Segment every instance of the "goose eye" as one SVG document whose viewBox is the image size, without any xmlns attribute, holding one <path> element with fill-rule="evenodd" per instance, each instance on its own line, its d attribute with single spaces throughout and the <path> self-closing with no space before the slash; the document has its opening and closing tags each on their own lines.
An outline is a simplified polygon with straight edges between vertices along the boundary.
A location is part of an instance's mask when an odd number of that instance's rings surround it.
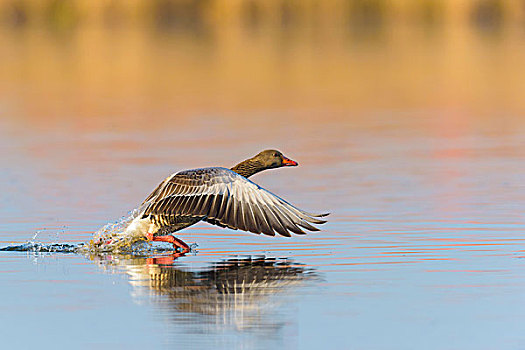
<svg viewBox="0 0 525 350">
<path fill-rule="evenodd" d="M 278 153 L 274 153 L 274 157 L 278 157 L 279 156 Z"/>
</svg>

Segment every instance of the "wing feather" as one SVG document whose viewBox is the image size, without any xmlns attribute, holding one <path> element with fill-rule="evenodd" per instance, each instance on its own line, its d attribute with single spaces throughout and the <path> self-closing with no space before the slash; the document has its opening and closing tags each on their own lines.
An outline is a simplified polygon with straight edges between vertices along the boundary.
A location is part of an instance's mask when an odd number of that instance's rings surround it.
<svg viewBox="0 0 525 350">
<path fill-rule="evenodd" d="M 209 212 L 209 217 L 212 218 L 216 218 L 220 209 L 220 204 L 222 201 L 222 195 L 219 195 L 214 194 L 210 195 L 211 202 Z"/>
<path fill-rule="evenodd" d="M 306 234 L 303 230 L 318 231 L 319 229 L 311 224 L 322 224 L 327 221 L 318 219 L 329 214 L 313 214 L 302 210 L 261 187 L 244 177 L 226 168 L 205 168 L 180 172 L 165 179 L 146 199 L 143 204 L 143 216 L 152 216 L 154 220 L 166 224 L 166 218 L 174 218 L 180 216 L 189 216 L 204 220 L 219 226 L 273 236 L 276 232 L 283 236 L 290 237 L 291 233 L 300 234 Z"/>
</svg>

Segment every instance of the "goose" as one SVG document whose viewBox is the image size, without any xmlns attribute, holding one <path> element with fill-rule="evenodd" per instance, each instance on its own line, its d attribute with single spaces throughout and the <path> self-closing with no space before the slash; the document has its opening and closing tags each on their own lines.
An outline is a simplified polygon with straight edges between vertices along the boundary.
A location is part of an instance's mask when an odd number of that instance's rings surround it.
<svg viewBox="0 0 525 350">
<path fill-rule="evenodd" d="M 189 245 L 171 234 L 202 221 L 222 227 L 273 236 L 277 233 L 290 238 L 291 233 L 305 234 L 304 229 L 311 231 L 320 231 L 313 224 L 322 224 L 327 221 L 318 218 L 329 214 L 313 214 L 300 209 L 248 179 L 253 175 L 264 170 L 298 165 L 298 163 L 284 156 L 279 150 L 265 150 L 255 156 L 240 163 L 229 169 L 221 167 L 212 167 L 188 170 L 172 174 L 159 184 L 143 202 L 139 208 L 139 213 L 124 230 L 125 235 L 146 237 L 150 241 L 171 242 L 176 252 L 180 248 L 184 254 L 190 251 Z"/>
</svg>

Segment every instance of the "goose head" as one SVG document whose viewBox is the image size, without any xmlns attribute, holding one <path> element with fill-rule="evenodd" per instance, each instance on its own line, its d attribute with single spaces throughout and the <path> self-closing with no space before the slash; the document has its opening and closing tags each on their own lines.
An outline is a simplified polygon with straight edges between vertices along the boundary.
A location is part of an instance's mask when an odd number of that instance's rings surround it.
<svg viewBox="0 0 525 350">
<path fill-rule="evenodd" d="M 285 166 L 297 166 L 298 164 L 297 162 L 286 157 L 279 151 L 269 149 L 271 150 L 266 150 L 261 152 L 251 159 L 258 163 L 265 169 L 270 169 L 277 168 Z"/>
<path fill-rule="evenodd" d="M 278 168 L 286 166 L 296 166 L 299 164 L 295 161 L 290 159 L 283 155 L 280 151 L 271 149 L 269 150 L 265 150 L 259 153 L 253 157 L 242 162 L 230 169 L 245 177 L 248 177 L 256 173 L 267 169 L 271 169 Z"/>
</svg>

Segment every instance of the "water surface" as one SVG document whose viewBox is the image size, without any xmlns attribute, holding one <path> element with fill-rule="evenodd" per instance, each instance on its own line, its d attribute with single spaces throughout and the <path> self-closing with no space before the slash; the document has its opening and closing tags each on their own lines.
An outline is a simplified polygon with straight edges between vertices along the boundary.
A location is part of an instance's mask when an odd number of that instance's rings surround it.
<svg viewBox="0 0 525 350">
<path fill-rule="evenodd" d="M 384 115 L 358 125 L 336 121 L 323 123 L 322 137 L 315 137 L 317 124 L 303 123 L 294 127 L 297 137 L 287 138 L 285 129 L 265 138 L 265 144 L 276 146 L 301 163 L 301 167 L 268 171 L 253 180 L 308 210 L 333 212 L 323 231 L 289 239 L 264 237 L 200 224 L 179 233 L 180 238 L 198 245 L 197 252 L 177 259 L 161 256 L 140 257 L 2 252 L 2 331 L 5 341 L 13 345 L 59 344 L 63 346 L 99 347 L 183 347 L 314 348 L 329 342 L 338 348 L 485 348 L 522 348 L 525 344 L 523 295 L 525 291 L 522 205 L 525 195 L 523 184 L 523 124 L 517 123 L 507 130 L 471 129 L 451 135 L 439 126 L 439 118 L 430 114 L 423 120 L 407 115 L 405 123 L 394 124 Z M 188 124 L 178 138 L 169 131 L 114 133 L 84 131 L 55 135 L 56 130 L 30 134 L 15 121 L 2 123 L 2 218 L 0 238 L 3 245 L 24 243 L 40 231 L 35 241 L 77 243 L 87 241 L 99 227 L 128 213 L 171 171 L 198 166 L 229 165 L 260 150 L 257 120 L 232 129 L 224 116 L 210 125 L 215 136 L 230 132 L 236 147 L 225 144 L 209 148 L 214 139 L 201 131 L 201 120 Z M 221 293 L 202 277 L 229 258 L 263 257 L 283 259 L 299 266 L 300 274 L 316 277 L 291 279 L 285 274 L 270 277 L 247 292 Z M 168 285 L 167 292 L 152 285 L 153 276 L 177 276 L 180 284 Z M 255 276 L 237 276 L 238 282 L 254 280 Z"/>
</svg>

